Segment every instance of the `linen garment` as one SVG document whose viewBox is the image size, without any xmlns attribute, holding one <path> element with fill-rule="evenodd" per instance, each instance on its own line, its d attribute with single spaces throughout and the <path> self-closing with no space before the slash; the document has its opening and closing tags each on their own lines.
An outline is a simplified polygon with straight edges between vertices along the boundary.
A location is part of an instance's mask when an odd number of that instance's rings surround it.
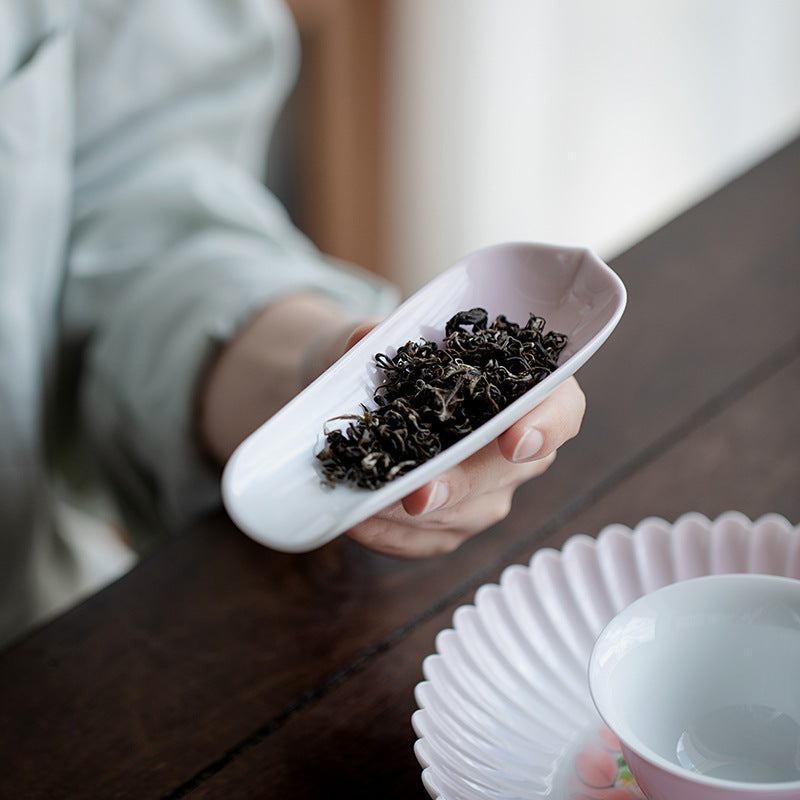
<svg viewBox="0 0 800 800">
<path fill-rule="evenodd" d="M 261 182 L 269 132 L 296 73 L 300 50 L 290 14 L 280 3 L 261 0 L 0 0 L 0 644 L 74 600 L 90 579 L 60 532 L 54 515 L 53 452 L 66 451 L 88 441 L 102 473 L 137 516 L 172 531 L 219 503 L 219 473 L 205 461 L 193 435 L 194 388 L 215 346 L 233 336 L 254 312 L 281 295 L 309 289 L 327 294 L 355 316 L 384 314 L 395 301 L 394 292 L 358 269 L 324 258 L 297 230 Z"/>
</svg>

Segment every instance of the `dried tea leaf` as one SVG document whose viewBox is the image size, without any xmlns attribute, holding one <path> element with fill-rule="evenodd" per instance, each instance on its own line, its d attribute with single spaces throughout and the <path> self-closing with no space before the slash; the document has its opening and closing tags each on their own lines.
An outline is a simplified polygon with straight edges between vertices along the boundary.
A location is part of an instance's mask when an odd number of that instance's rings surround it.
<svg viewBox="0 0 800 800">
<path fill-rule="evenodd" d="M 362 408 L 364 413 L 345 417 L 354 420 L 342 430 L 327 432 L 325 445 L 318 454 L 324 482 L 330 485 L 341 483 L 375 489 L 418 466 L 470 433 L 526 392 L 554 370 L 567 341 L 567 335 L 545 331 L 545 319 L 532 313 L 523 327 L 500 315 L 489 326 L 487 312 L 480 307 L 455 314 L 446 324 L 444 346 L 425 340 L 403 344 L 392 357 L 382 353 L 375 356 L 375 362 L 385 377 L 374 393 L 375 409 Z"/>
</svg>

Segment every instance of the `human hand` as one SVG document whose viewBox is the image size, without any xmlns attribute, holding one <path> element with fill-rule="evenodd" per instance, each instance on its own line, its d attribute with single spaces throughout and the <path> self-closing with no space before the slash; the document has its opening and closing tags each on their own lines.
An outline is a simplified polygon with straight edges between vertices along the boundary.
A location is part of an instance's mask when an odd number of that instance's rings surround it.
<svg viewBox="0 0 800 800">
<path fill-rule="evenodd" d="M 509 513 L 514 490 L 523 483 L 542 474 L 554 461 L 559 447 L 578 433 L 585 410 L 585 397 L 576 380 L 570 377 L 536 407 L 493 441 L 464 461 L 413 492 L 398 502 L 347 531 L 348 535 L 373 550 L 398 557 L 421 558 L 450 552 L 472 536 L 500 521 Z M 358 327 L 347 342 L 348 349 L 372 328 L 370 323 Z"/>
<path fill-rule="evenodd" d="M 575 379 L 571 377 L 528 414 L 473 456 L 347 532 L 354 539 L 375 551 L 411 559 L 449 552 L 474 535 L 503 519 L 509 512 L 514 491 L 521 484 L 542 474 L 552 463 L 559 447 L 578 433 L 585 409 L 585 398 Z M 373 328 L 375 321 L 354 325 L 318 298 L 298 295 L 281 301 L 258 315 L 218 356 L 204 382 L 199 405 L 200 436 L 208 451 L 223 463 L 239 442 Z"/>
</svg>

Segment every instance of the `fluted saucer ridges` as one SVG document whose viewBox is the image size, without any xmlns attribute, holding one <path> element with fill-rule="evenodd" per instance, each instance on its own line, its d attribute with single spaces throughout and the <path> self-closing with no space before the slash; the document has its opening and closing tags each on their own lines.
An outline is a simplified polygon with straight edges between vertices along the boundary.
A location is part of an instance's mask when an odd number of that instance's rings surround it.
<svg viewBox="0 0 800 800">
<path fill-rule="evenodd" d="M 527 566 L 515 565 L 504 570 L 499 585 L 489 584 L 478 589 L 474 602 L 455 611 L 451 627 L 438 633 L 435 652 L 423 661 L 424 679 L 414 690 L 418 708 L 411 719 L 418 738 L 414 750 L 423 769 L 422 781 L 432 798 L 447 800 L 514 800 L 528 798 L 567 800 L 566 781 L 577 748 L 603 725 L 588 693 L 587 670 L 593 644 L 609 620 L 637 598 L 670 583 L 710 574 L 743 572 L 782 575 L 800 579 L 800 527 L 773 513 L 752 521 L 738 512 L 726 512 L 713 521 L 698 513 L 688 513 L 672 524 L 658 518 L 646 518 L 633 529 L 617 524 L 605 527 L 595 539 L 582 534 L 570 538 L 561 550 L 538 550 Z"/>
</svg>

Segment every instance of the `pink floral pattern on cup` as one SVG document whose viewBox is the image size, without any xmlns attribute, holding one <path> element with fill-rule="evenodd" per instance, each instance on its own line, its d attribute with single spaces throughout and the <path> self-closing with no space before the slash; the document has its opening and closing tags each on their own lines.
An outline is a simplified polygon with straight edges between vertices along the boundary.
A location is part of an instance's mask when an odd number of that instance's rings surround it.
<svg viewBox="0 0 800 800">
<path fill-rule="evenodd" d="M 639 788 L 626 764 L 617 737 L 604 725 L 593 738 L 589 739 L 574 760 L 568 786 L 570 800 L 646 800 L 645 796 Z"/>
</svg>

